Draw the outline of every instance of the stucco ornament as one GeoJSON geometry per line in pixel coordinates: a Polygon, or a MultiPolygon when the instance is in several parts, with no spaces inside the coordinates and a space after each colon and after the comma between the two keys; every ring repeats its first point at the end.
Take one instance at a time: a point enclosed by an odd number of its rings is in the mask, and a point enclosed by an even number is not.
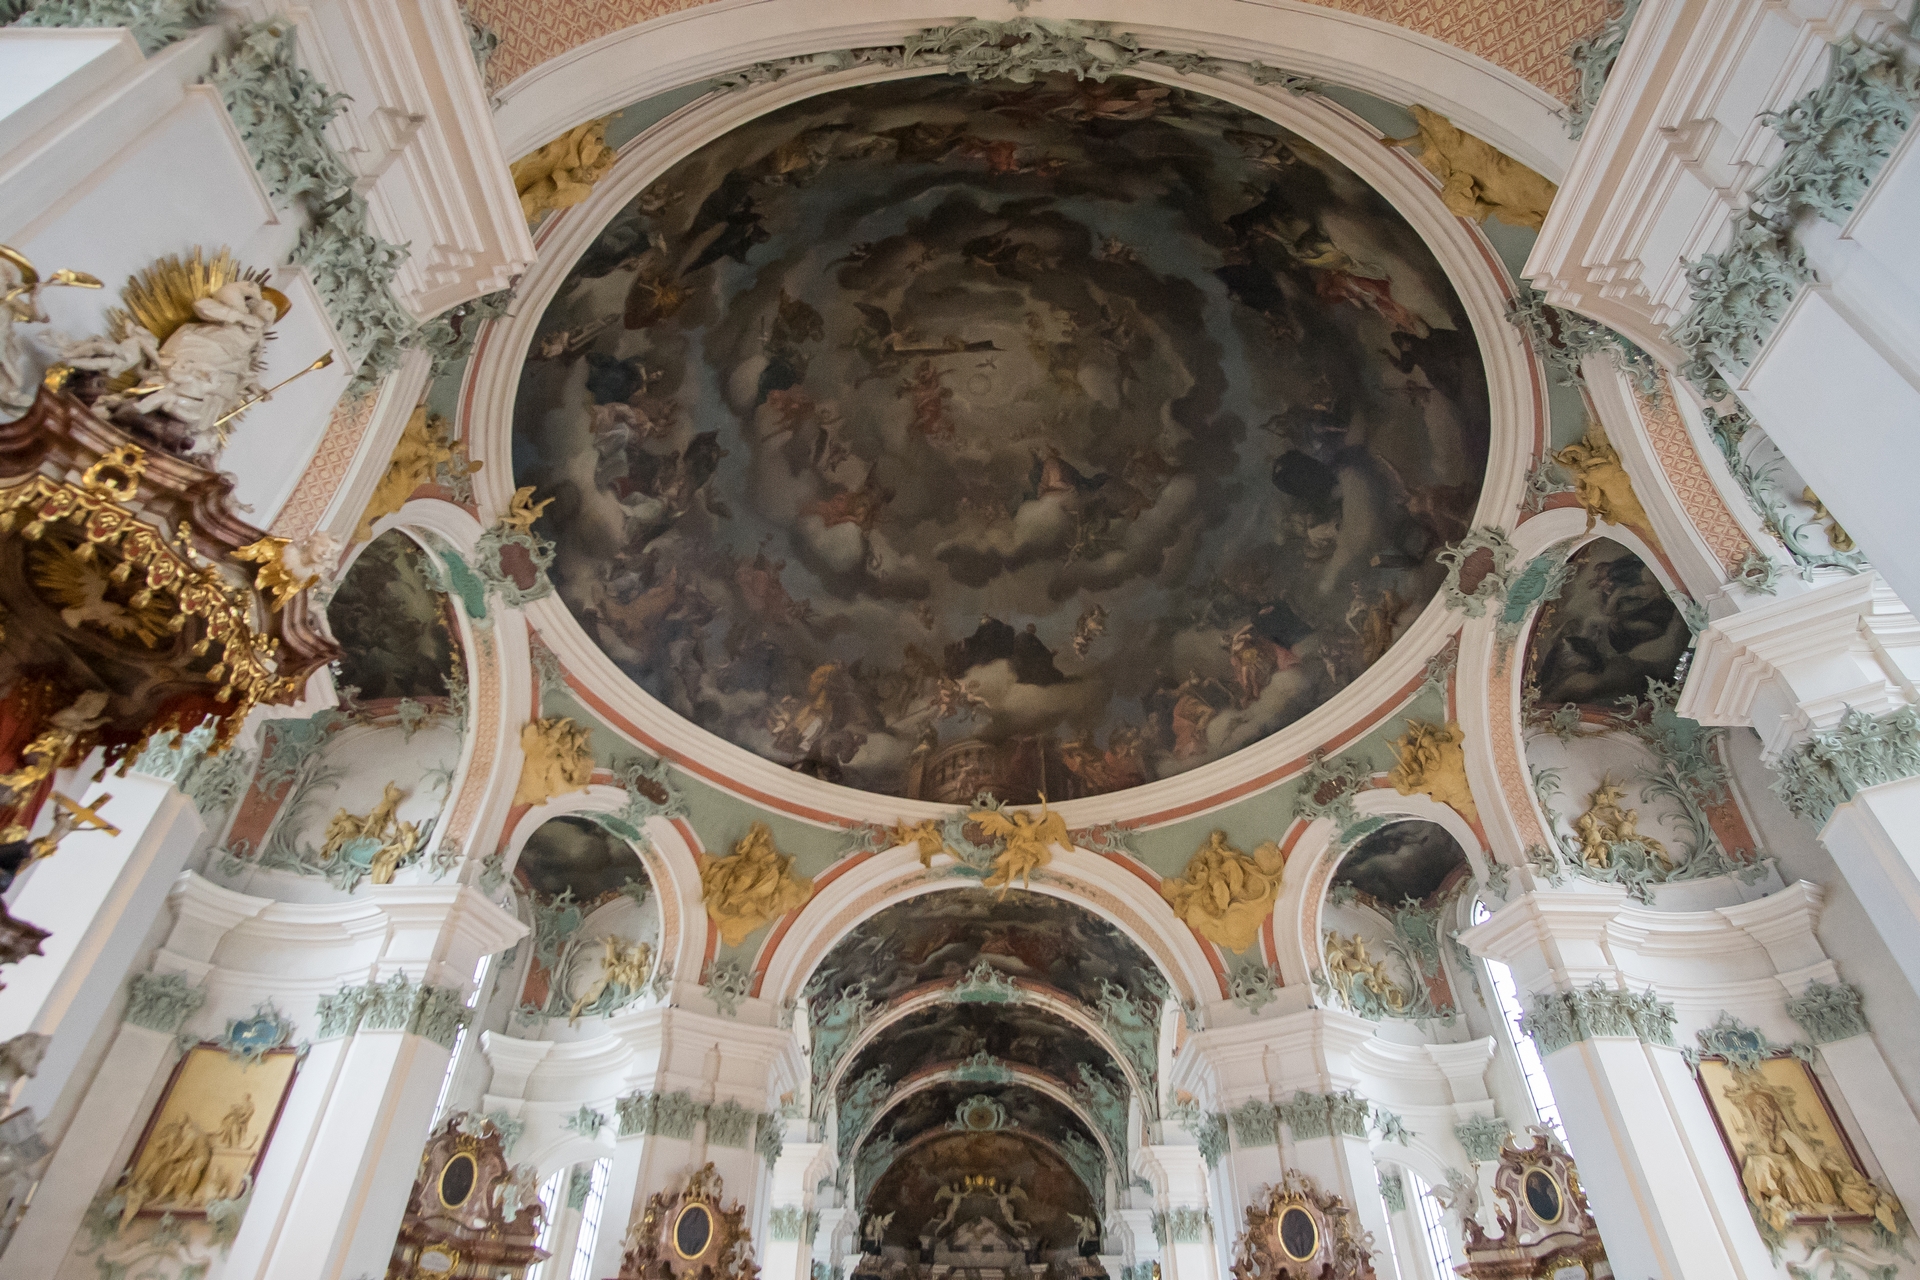
{"type": "Polygon", "coordinates": [[[636,995],[645,987],[652,960],[652,948],[645,942],[631,942],[611,934],[600,939],[602,950],[599,960],[600,973],[579,997],[575,999],[569,1011],[569,1024],[576,1023],[584,1011],[591,1009],[616,987],[615,997],[636,995]]]}
{"type": "Polygon", "coordinates": [[[1097,23],[1019,18],[1009,21],[974,20],[949,27],[930,29],[908,38],[903,48],[906,63],[944,62],[949,70],[977,80],[1002,79],[1028,84],[1038,75],[1065,71],[1081,79],[1101,80],[1135,66],[1144,56],[1137,37],[1097,23]]]}
{"type": "Polygon", "coordinates": [[[1761,116],[1787,147],[1753,191],[1753,209],[1763,216],[1789,217],[1804,208],[1837,225],[1844,223],[1913,121],[1916,104],[1920,102],[1920,71],[1905,65],[1899,53],[1880,50],[1853,37],[1832,46],[1826,80],[1782,111],[1761,116]]]}
{"type": "Polygon", "coordinates": [[[610,115],[577,126],[512,164],[511,171],[525,217],[530,223],[546,212],[568,208],[585,201],[595,183],[612,167],[617,153],[605,143],[605,129],[614,116],[610,115]]]}
{"type": "Polygon", "coordinates": [[[366,816],[355,816],[343,807],[329,821],[319,856],[320,862],[328,865],[330,878],[349,879],[356,885],[361,875],[378,885],[391,883],[399,866],[420,850],[426,838],[418,823],[399,821],[396,816],[398,805],[410,795],[391,782],[384,786],[382,798],[366,816]]]}
{"type": "Polygon", "coordinates": [[[1214,830],[1192,857],[1180,877],[1162,879],[1159,890],[1181,920],[1203,937],[1238,954],[1246,951],[1255,941],[1281,887],[1285,858],[1279,846],[1271,841],[1260,844],[1251,857],[1230,845],[1224,831],[1214,830]]]}
{"type": "Polygon", "coordinates": [[[727,858],[703,857],[700,871],[704,903],[711,919],[719,927],[724,945],[737,947],[750,933],[768,922],[805,905],[813,894],[813,880],[794,875],[792,856],[781,854],[775,847],[771,832],[764,822],[755,822],[727,858]]]}
{"type": "Polygon", "coordinates": [[[528,722],[521,730],[520,741],[525,760],[514,799],[514,804],[538,804],[553,796],[583,789],[590,783],[594,765],[590,729],[564,717],[552,717],[528,722]]]}
{"type": "Polygon", "coordinates": [[[1491,215],[1513,225],[1539,230],[1557,190],[1555,184],[1429,109],[1416,104],[1410,108],[1419,128],[1416,134],[1403,138],[1382,138],[1384,145],[1420,148],[1419,163],[1441,181],[1441,201],[1456,215],[1477,223],[1491,215]]]}
{"type": "Polygon", "coordinates": [[[1406,992],[1391,979],[1384,960],[1371,957],[1366,938],[1357,934],[1345,936],[1329,929],[1325,936],[1325,971],[1330,985],[1343,1004],[1358,1011],[1379,1009],[1394,1014],[1404,1013],[1408,1002],[1406,992]]]}
{"type": "Polygon", "coordinates": [[[451,439],[449,426],[444,418],[431,414],[423,403],[411,414],[385,472],[381,476],[354,532],[354,541],[366,541],[376,520],[398,511],[418,488],[433,483],[442,466],[464,477],[479,471],[485,463],[466,460],[463,445],[451,439]]]}
{"type": "Polygon", "coordinates": [[[190,457],[212,457],[225,444],[232,419],[246,406],[266,397],[267,389],[256,381],[269,331],[292,305],[284,294],[263,285],[263,273],[247,273],[223,250],[208,263],[197,248],[190,258],[165,257],[131,281],[121,295],[128,310],[111,314],[108,334],[62,347],[61,357],[67,365],[116,380],[92,407],[104,418],[143,414],[153,432],[190,457]]]}
{"type": "Polygon", "coordinates": [[[942,824],[937,819],[925,819],[911,826],[903,822],[897,823],[891,833],[892,847],[914,846],[922,866],[931,868],[933,858],[943,852],[952,852],[948,848],[944,837],[942,824]]]}
{"type": "Polygon", "coordinates": [[[1651,534],[1650,522],[1634,491],[1617,451],[1611,445],[1600,422],[1589,422],[1584,438],[1552,454],[1553,460],[1568,473],[1574,484],[1576,499],[1587,514],[1587,530],[1591,531],[1597,521],[1628,526],[1651,534]]]}
{"type": "Polygon", "coordinates": [[[1572,43],[1565,54],[1579,73],[1580,81],[1565,117],[1569,137],[1577,141],[1582,137],[1603,90],[1605,82],[1623,47],[1629,27],[1640,7],[1641,0],[1622,0],[1620,9],[1606,18],[1600,27],[1572,43]]]}
{"type": "Polygon", "coordinates": [[[1452,807],[1470,822],[1478,822],[1477,809],[1467,779],[1464,761],[1464,731],[1456,721],[1445,725],[1409,720],[1407,732],[1390,745],[1398,762],[1388,778],[1399,794],[1425,793],[1438,802],[1452,807]]]}
{"type": "Polygon", "coordinates": [[[39,292],[49,286],[100,288],[102,283],[90,275],[62,268],[43,280],[30,260],[12,248],[0,244],[0,418],[11,419],[28,410],[37,394],[38,382],[15,327],[21,324],[46,323],[48,318],[39,305],[39,292]]]}
{"type": "Polygon", "coordinates": [[[1072,837],[1062,818],[1048,810],[1043,799],[1041,811],[1036,815],[1024,810],[981,809],[968,814],[969,821],[978,825],[1002,847],[994,859],[992,874],[983,881],[983,887],[1000,889],[1002,898],[1017,877],[1025,888],[1030,886],[1030,874],[1050,863],[1052,847],[1072,848],[1072,837]]]}
{"type": "MultiPolygon", "coordinates": [[[[128,27],[144,54],[150,55],[217,19],[222,9],[217,0],[27,0],[23,11],[16,5],[14,25],[25,27],[128,27]]],[[[0,3],[0,16],[8,13],[8,6],[0,3]]]]}
{"type": "Polygon", "coordinates": [[[1850,707],[1835,727],[1814,734],[1781,760],[1773,790],[1793,813],[1823,826],[1834,810],[1868,787],[1920,775],[1920,713],[1910,706],[1878,717],[1850,707]]]}
{"type": "Polygon", "coordinates": [[[1669,867],[1673,861],[1662,842],[1637,832],[1638,812],[1622,806],[1625,795],[1624,789],[1609,778],[1603,778],[1599,787],[1591,793],[1588,808],[1575,822],[1583,859],[1591,867],[1605,867],[1611,864],[1614,847],[1624,844],[1633,844],[1652,854],[1669,867]]]}

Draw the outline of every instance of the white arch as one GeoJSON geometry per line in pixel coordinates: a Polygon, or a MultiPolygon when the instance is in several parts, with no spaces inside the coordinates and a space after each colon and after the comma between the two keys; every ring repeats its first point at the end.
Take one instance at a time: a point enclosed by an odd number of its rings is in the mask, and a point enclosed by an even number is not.
{"type": "MultiPolygon", "coordinates": [[[[1062,1105],[1083,1124],[1107,1159],[1109,1168],[1117,1172],[1122,1167],[1103,1129],[1070,1092],[1051,1076],[1023,1064],[1005,1063],[1014,1078],[998,1083],[1022,1085],[1062,1105]]],[[[889,1112],[909,1098],[943,1084],[956,1082],[969,1083],[950,1068],[920,1076],[911,1077],[889,1095],[870,1117],[848,1147],[847,1164],[856,1164],[859,1152],[889,1112]]],[[[1105,1202],[1105,1188],[1089,1188],[1097,1202],[1105,1202]]],[[[1028,1133],[1051,1148],[1057,1150],[1054,1144],[1041,1135],[1028,1133]]],[[[887,1167],[910,1147],[910,1143],[889,1160],[887,1167]]]]}
{"type": "MultiPolygon", "coordinates": [[[[696,855],[677,826],[670,819],[649,818],[642,842],[626,842],[638,855],[653,885],[661,916],[661,937],[655,966],[672,963],[674,974],[687,981],[696,978],[704,964],[707,937],[696,855]]],[[[620,787],[596,783],[578,791],[559,794],[529,809],[516,821],[503,846],[503,866],[510,875],[532,834],[557,817],[619,812],[630,800],[620,787]]]]}
{"type": "MultiPolygon", "coordinates": [[[[767,955],[759,993],[775,1005],[798,998],[808,976],[838,939],[882,909],[926,893],[980,888],[978,881],[953,875],[946,868],[946,855],[940,855],[933,870],[921,866],[914,846],[901,846],[873,856],[817,891],[767,955]]],[[[1056,847],[1050,864],[1032,876],[1031,891],[1073,902],[1120,929],[1162,970],[1179,1001],[1214,1000],[1221,994],[1221,983],[1199,941],[1171,913],[1156,890],[1106,857],[1076,847],[1063,852],[1056,847]]]]}
{"type": "MultiPolygon", "coordinates": [[[[1301,872],[1287,876],[1274,916],[1275,946],[1283,976],[1288,984],[1310,982],[1310,972],[1322,964],[1322,917],[1327,887],[1340,859],[1348,849],[1338,841],[1339,831],[1330,819],[1319,819],[1309,824],[1295,844],[1288,871],[1298,866],[1301,872]]],[[[1455,810],[1422,793],[1402,795],[1390,788],[1371,788],[1354,795],[1354,805],[1361,817],[1383,817],[1394,821],[1423,820],[1440,826],[1460,844],[1475,880],[1484,880],[1491,859],[1471,825],[1455,810]]]]}
{"type": "MultiPolygon", "coordinates": [[[[1379,132],[1330,100],[1217,76],[1183,76],[1148,69],[1142,77],[1195,87],[1278,123],[1339,159],[1383,196],[1413,226],[1445,269],[1479,341],[1490,392],[1491,446],[1476,522],[1503,522],[1516,506],[1543,421],[1545,384],[1523,336],[1504,320],[1510,285],[1483,233],[1444,209],[1432,177],[1404,152],[1381,146],[1379,132]]],[[[631,141],[585,202],[550,218],[541,228],[538,257],[520,284],[520,305],[512,315],[484,328],[462,392],[470,456],[493,463],[475,477],[475,497],[488,519],[504,510],[512,492],[511,434],[518,375],[544,312],[578,259],[608,222],[636,193],[696,147],[761,114],[831,89],[925,73],[861,67],[841,72],[799,75],[692,103],[631,141]]],[[[527,616],[571,673],[588,683],[607,704],[613,727],[719,787],[819,823],[849,820],[883,825],[945,815],[941,805],[878,796],[799,775],[693,724],[643,692],[589,637],[556,595],[527,606],[527,616]]],[[[1265,739],[1199,769],[1118,793],[1068,802],[1058,808],[1073,826],[1186,815],[1225,803],[1231,792],[1279,781],[1307,752],[1353,721],[1356,710],[1380,706],[1410,681],[1458,623],[1436,595],[1389,653],[1328,702],[1265,739]]],[[[603,72],[600,52],[618,48],[630,59],[636,42],[671,27],[662,20],[595,43],[593,58],[560,59],[583,84],[603,72]]],[[[763,38],[751,45],[753,60],[777,55],[763,38]]],[[[1245,42],[1237,35],[1209,50],[1219,57],[1245,42]]],[[[762,0],[755,18],[782,7],[789,0],[762,0]]],[[[1234,8],[1240,0],[1198,0],[1234,8]]],[[[818,15],[810,9],[807,28],[818,29],[818,15]]]]}
{"type": "MultiPolygon", "coordinates": [[[[1526,614],[1510,645],[1501,649],[1492,616],[1469,620],[1463,629],[1457,668],[1456,706],[1466,737],[1463,745],[1469,783],[1478,805],[1489,848],[1499,861],[1525,869],[1531,828],[1543,833],[1550,829],[1527,777],[1519,715],[1527,643],[1541,605],[1537,603],[1526,614]],[[1502,779],[1504,749],[1496,736],[1504,734],[1513,754],[1510,763],[1517,775],[1502,779]]],[[[1669,591],[1685,590],[1656,549],[1641,534],[1627,526],[1597,523],[1588,528],[1586,511],[1576,506],[1551,509],[1526,521],[1510,534],[1517,552],[1513,564],[1518,567],[1557,544],[1571,541],[1568,555],[1601,538],[1613,540],[1633,551],[1669,591]]]]}
{"type": "MultiPolygon", "coordinates": [[[[1155,46],[1274,66],[1362,90],[1393,102],[1425,104],[1551,178],[1563,177],[1577,147],[1565,134],[1561,105],[1542,89],[1457,47],[1387,23],[1295,0],[1049,0],[1047,19],[1107,21],[1155,46]]],[[[577,124],[653,96],[756,63],[796,56],[897,42],[910,33],[955,21],[955,10],[928,0],[721,0],[633,26],[565,52],[528,71],[503,90],[494,122],[507,156],[517,158],[577,124]]]]}
{"type": "MultiPolygon", "coordinates": [[[[836,1100],[859,1054],[905,1018],[924,1009],[946,1003],[956,982],[927,988],[913,993],[890,1006],[864,1026],[843,1052],[824,1086],[829,1098],[836,1100]]],[[[1048,990],[1028,987],[1022,993],[1021,1003],[1041,1009],[1087,1034],[1118,1066],[1133,1094],[1142,1098],[1152,1097],[1149,1083],[1141,1080],[1131,1060],[1105,1028],[1078,1003],[1048,990]]]]}

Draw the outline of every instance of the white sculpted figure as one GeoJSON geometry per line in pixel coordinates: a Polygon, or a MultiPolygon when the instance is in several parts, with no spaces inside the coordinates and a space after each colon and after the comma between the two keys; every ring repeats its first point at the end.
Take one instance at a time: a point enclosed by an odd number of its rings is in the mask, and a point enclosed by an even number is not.
{"type": "Polygon", "coordinates": [[[38,381],[16,329],[20,324],[47,323],[48,317],[39,307],[39,290],[52,285],[99,288],[101,283],[90,276],[63,268],[43,282],[30,260],[7,246],[0,245],[0,419],[10,420],[24,413],[34,402],[38,381]]]}
{"type": "Polygon", "coordinates": [[[254,280],[240,279],[222,286],[208,297],[196,300],[192,309],[199,320],[183,324],[161,345],[154,378],[144,378],[132,394],[159,381],[161,385],[136,402],[140,413],[162,413],[183,423],[197,453],[213,453],[222,439],[218,421],[264,391],[254,376],[268,328],[280,318],[278,310],[254,280]]]}

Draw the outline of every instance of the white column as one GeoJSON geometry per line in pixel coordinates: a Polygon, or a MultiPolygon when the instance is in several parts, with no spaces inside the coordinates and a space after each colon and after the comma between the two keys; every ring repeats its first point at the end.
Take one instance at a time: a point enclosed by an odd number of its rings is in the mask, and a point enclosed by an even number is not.
{"type": "MultiPolygon", "coordinates": [[[[1695,659],[1676,711],[1707,725],[1751,725],[1761,736],[1765,760],[1776,767],[1816,734],[1836,734],[1843,744],[1856,738],[1844,720],[1851,713],[1882,719],[1913,705],[1920,666],[1920,623],[1874,573],[1862,573],[1777,599],[1766,599],[1715,621],[1699,636],[1695,659]]],[[[1826,817],[1820,835],[1909,982],[1920,991],[1920,780],[1908,776],[1858,789],[1826,817]]],[[[1873,748],[1858,742],[1837,754],[1844,771],[1849,750],[1872,757],[1873,748]]],[[[1905,741],[1905,752],[1920,750],[1920,741],[1905,741]]],[[[1900,752],[1890,749],[1881,754],[1893,761],[1900,752]]]]}
{"type": "Polygon", "coordinates": [[[1196,1145],[1154,1144],[1146,1149],[1165,1174],[1167,1240],[1163,1247],[1163,1280],[1219,1280],[1213,1234],[1224,1231],[1231,1237],[1234,1223],[1214,1218],[1210,1230],[1203,1222],[1194,1230],[1195,1215],[1214,1216],[1208,1195],[1208,1169],[1196,1145]]]}
{"type": "MultiPolygon", "coordinates": [[[[1753,1280],[1779,1274],[1745,1206],[1744,1196],[1700,1093],[1677,1047],[1648,1042],[1633,1035],[1610,1035],[1542,1042],[1543,1061],[1616,1275],[1683,1280],[1709,1276],[1753,1280]]],[[[1463,937],[1476,954],[1507,963],[1535,1011],[1550,998],[1593,1001],[1590,984],[1597,980],[1609,991],[1641,990],[1615,969],[1612,927],[1626,901],[1623,890],[1535,891],[1507,906],[1463,937]]]]}
{"type": "MultiPolygon", "coordinates": [[[[186,1004],[136,998],[129,1001],[127,1015],[72,1120],[60,1138],[31,1205],[0,1262],[0,1280],[40,1280],[54,1273],[78,1234],[86,1206],[97,1191],[109,1184],[124,1164],[175,1060],[174,1035],[193,1014],[186,1004]]],[[[266,900],[228,892],[194,875],[178,880],[166,900],[175,920],[166,944],[155,957],[153,979],[176,974],[181,985],[198,990],[212,967],[210,958],[227,931],[269,905],[266,900]]]]}
{"type": "Polygon", "coordinates": [[[44,1117],[55,1113],[68,1086],[86,1087],[78,1068],[98,1027],[107,1020],[162,911],[169,890],[204,828],[191,802],[169,784],[131,773],[88,788],[83,803],[93,803],[106,793],[114,797],[99,812],[121,832],[79,831],[65,837],[55,855],[34,865],[17,885],[8,906],[13,915],[52,932],[40,956],[26,958],[5,971],[6,990],[0,992],[0,1041],[31,1031],[52,1037],[40,1070],[13,1100],[44,1117]]]}
{"type": "MultiPolygon", "coordinates": [[[[405,1209],[448,1060],[449,1048],[410,1030],[362,1027],[349,1036],[314,1045],[284,1116],[223,1275],[228,1280],[341,1280],[384,1273],[405,1209]]],[[[462,997],[480,956],[502,949],[524,934],[524,926],[472,889],[462,886],[376,886],[363,891],[387,920],[384,950],[371,978],[378,983],[402,973],[414,982],[455,989],[462,997]]]]}

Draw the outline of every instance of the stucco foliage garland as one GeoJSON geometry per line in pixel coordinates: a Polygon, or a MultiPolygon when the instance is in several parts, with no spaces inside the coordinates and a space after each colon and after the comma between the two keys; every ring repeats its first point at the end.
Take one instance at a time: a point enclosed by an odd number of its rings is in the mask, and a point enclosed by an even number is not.
{"type": "Polygon", "coordinates": [[[1137,1001],[1131,998],[1126,989],[1101,978],[1101,992],[1094,1010],[1103,1028],[1122,1049],[1147,1091],[1146,1098],[1150,1110],[1157,1112],[1157,1098],[1154,1094],[1158,1051],[1158,1006],[1145,999],[1137,1001]]]}
{"type": "Polygon", "coordinates": [[[1077,1067],[1081,1082],[1070,1090],[1075,1099],[1099,1126],[1113,1151],[1124,1157],[1127,1147],[1128,1100],[1126,1091],[1115,1088],[1105,1074],[1082,1061],[1077,1067]]]}
{"type": "Polygon", "coordinates": [[[1175,1101],[1169,1113],[1195,1141],[1202,1159],[1211,1167],[1216,1165],[1228,1149],[1228,1116],[1222,1113],[1206,1111],[1193,1099],[1175,1101]]]}
{"type": "Polygon", "coordinates": [[[1753,188],[1748,207],[1734,215],[1729,247],[1688,265],[1691,307],[1670,336],[1694,355],[1681,372],[1714,401],[1731,393],[1714,362],[1748,368],[1801,287],[1814,277],[1793,231],[1794,220],[1807,211],[1837,224],[1850,214],[1911,124],[1920,94],[1920,73],[1903,63],[1897,52],[1877,49],[1851,37],[1832,46],[1825,81],[1782,111],[1762,116],[1786,145],[1782,155],[1753,188]]]}
{"type": "Polygon", "coordinates": [[[769,1213],[768,1226],[769,1238],[774,1241],[795,1242],[810,1242],[815,1236],[819,1222],[818,1212],[790,1205],[776,1207],[769,1213]]]}
{"type": "Polygon", "coordinates": [[[1713,359],[1744,369],[1751,364],[1800,289],[1814,277],[1803,250],[1795,241],[1788,226],[1749,212],[1736,215],[1729,244],[1720,252],[1707,254],[1686,267],[1691,306],[1671,332],[1672,341],[1695,354],[1682,373],[1716,399],[1724,395],[1724,382],[1714,384],[1713,359]]]}
{"type": "Polygon", "coordinates": [[[1832,47],[1825,81],[1782,111],[1761,116],[1785,145],[1785,151],[1754,188],[1751,207],[1762,217],[1789,218],[1805,209],[1834,224],[1844,223],[1913,121],[1916,102],[1920,102],[1920,72],[1903,64],[1897,55],[1850,37],[1832,47]]]}
{"type": "Polygon", "coordinates": [[[1254,1014],[1277,999],[1282,980],[1278,967],[1252,958],[1235,965],[1228,974],[1230,1000],[1254,1014]]]}
{"type": "Polygon", "coordinates": [[[176,972],[135,974],[128,982],[128,998],[123,1020],[136,1026],[169,1034],[178,1033],[185,1021],[205,1004],[209,994],[204,985],[190,986],[184,975],[176,972]]]}
{"type": "Polygon", "coordinates": [[[1799,1042],[1784,1046],[1776,1044],[1763,1032],[1746,1024],[1723,1009],[1713,1024],[1695,1031],[1696,1046],[1682,1049],[1682,1056],[1697,1074],[1699,1062],[1706,1057],[1720,1057],[1742,1071],[1755,1071],[1765,1059],[1790,1054],[1810,1062],[1814,1054],[1813,1045],[1799,1042]]]}
{"type": "Polygon", "coordinates": [[[172,731],[154,736],[133,767],[149,776],[171,782],[191,800],[208,827],[215,828],[243,795],[252,775],[255,757],[253,753],[234,746],[217,754],[209,754],[217,730],[208,722],[182,735],[172,731]]]}
{"type": "Polygon", "coordinates": [[[1781,484],[1779,472],[1786,462],[1777,447],[1744,409],[1735,408],[1724,413],[1708,407],[1703,416],[1709,433],[1733,477],[1762,521],[1764,530],[1780,541],[1805,578],[1810,581],[1816,568],[1836,568],[1850,573],[1862,571],[1867,563],[1863,554],[1849,545],[1845,551],[1835,546],[1823,552],[1808,542],[1808,532],[1821,527],[1816,510],[1781,484]]]}
{"type": "Polygon", "coordinates": [[[746,997],[751,986],[752,974],[748,966],[736,958],[729,957],[715,961],[709,966],[704,984],[709,998],[719,1012],[728,1017],[738,1017],[739,1002],[746,997]]]}
{"type": "Polygon", "coordinates": [[[1650,396],[1661,392],[1660,366],[1648,353],[1608,326],[1549,303],[1544,293],[1523,282],[1514,300],[1509,305],[1505,318],[1521,332],[1537,356],[1545,363],[1555,384],[1571,387],[1585,386],[1582,362],[1588,355],[1605,355],[1650,396]]]}
{"type": "Polygon", "coordinates": [[[1635,1038],[1650,1044],[1673,1047],[1676,1016],[1672,1003],[1659,1000],[1651,988],[1640,994],[1606,985],[1601,979],[1595,979],[1591,986],[1567,992],[1552,992],[1542,995],[1522,1019],[1522,1028],[1533,1040],[1544,1057],[1570,1044],[1596,1037],[1635,1038]]]}
{"type": "Polygon", "coordinates": [[[1572,102],[1564,117],[1569,137],[1577,141],[1582,137],[1603,90],[1605,82],[1621,51],[1629,28],[1640,6],[1641,0],[1621,0],[1620,11],[1610,13],[1598,29],[1571,43],[1565,55],[1579,73],[1579,82],[1572,102]]]}
{"type": "Polygon", "coordinates": [[[853,1083],[839,1102],[837,1131],[840,1158],[844,1162],[854,1142],[865,1130],[868,1123],[886,1100],[891,1091],[890,1074],[885,1066],[874,1066],[853,1083]]]}
{"type": "Polygon", "coordinates": [[[451,1050],[461,1028],[471,1021],[472,1011],[466,1008],[462,994],[457,989],[413,982],[405,973],[396,973],[385,981],[342,987],[334,993],[320,997],[317,1008],[319,1019],[318,1038],[324,1040],[352,1035],[362,1031],[396,1030],[416,1034],[451,1050]]]}
{"type": "Polygon", "coordinates": [[[1781,759],[1772,789],[1791,812],[1822,827],[1836,809],[1867,787],[1920,775],[1920,713],[1910,706],[1878,716],[1848,706],[1837,726],[1814,734],[1781,759]]]}
{"type": "Polygon", "coordinates": [[[219,0],[30,0],[24,7],[0,5],[0,21],[13,14],[13,24],[21,27],[128,28],[144,54],[150,55],[216,20],[220,12],[219,0]]]}
{"type": "Polygon", "coordinates": [[[1210,1215],[1205,1209],[1190,1207],[1178,1207],[1167,1210],[1157,1211],[1152,1215],[1151,1224],[1156,1241],[1163,1247],[1169,1244],[1201,1244],[1212,1225],[1210,1215]]]}
{"type": "Polygon", "coordinates": [[[1259,1099],[1252,1099],[1240,1104],[1227,1113],[1231,1123],[1234,1141],[1242,1148],[1276,1145],[1278,1141],[1279,1116],[1275,1104],[1259,1099]]]}
{"type": "Polygon", "coordinates": [[[1401,1213],[1407,1209],[1406,1191],[1403,1179],[1398,1171],[1377,1170],[1376,1171],[1379,1190],[1383,1202],[1390,1213],[1401,1213]]]}
{"type": "MultiPolygon", "coordinates": [[[[794,73],[832,73],[861,66],[936,67],[977,80],[1004,79],[1027,84],[1040,75],[1062,73],[1100,82],[1149,62],[1180,74],[1237,75],[1258,86],[1276,86],[1295,94],[1316,90],[1320,84],[1311,78],[1260,63],[1214,58],[1201,51],[1164,49],[1103,23],[1019,17],[1003,21],[973,18],[952,25],[921,30],[898,44],[859,47],[757,63],[714,78],[721,91],[734,91],[772,83],[794,73]]],[[[1012,0],[1022,10],[1028,0],[1012,0]]]]}
{"type": "Polygon", "coordinates": [[[1370,1128],[1371,1106],[1365,1098],[1351,1091],[1323,1094],[1303,1090],[1295,1093],[1292,1099],[1275,1107],[1278,1119],[1284,1122],[1297,1142],[1338,1135],[1366,1138],[1370,1128]]]}
{"type": "Polygon", "coordinates": [[[323,130],[347,101],[297,64],[295,25],[271,18],[247,29],[232,52],[215,60],[207,81],[219,92],[265,185],[275,200],[301,209],[309,218],[291,257],[306,268],[341,340],[361,362],[349,391],[364,392],[399,365],[402,348],[413,339],[416,326],[394,297],[390,286],[408,249],[381,241],[367,230],[367,203],[353,188],[353,175],[327,142],[323,130]]]}
{"type": "Polygon", "coordinates": [[[1847,983],[1828,983],[1816,981],[1808,984],[1801,994],[1788,1000],[1786,1006],[1787,1012],[1814,1044],[1824,1044],[1868,1034],[1869,1026],[1862,1009],[1862,998],[1857,988],[1847,983]]]}

